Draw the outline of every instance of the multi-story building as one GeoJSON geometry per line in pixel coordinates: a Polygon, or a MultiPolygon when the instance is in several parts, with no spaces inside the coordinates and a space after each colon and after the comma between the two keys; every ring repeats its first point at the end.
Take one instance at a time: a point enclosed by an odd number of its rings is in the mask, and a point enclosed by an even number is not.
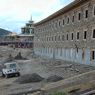
{"type": "Polygon", "coordinates": [[[32,47],[33,48],[34,34],[34,22],[32,21],[32,17],[31,20],[27,23],[26,23],[25,27],[21,28],[21,34],[17,36],[19,36],[19,40],[22,42],[24,47],[32,47]]]}
{"type": "Polygon", "coordinates": [[[32,19],[27,23],[26,23],[25,27],[21,28],[21,34],[17,34],[13,32],[11,32],[6,35],[2,35],[0,38],[0,45],[8,45],[21,48],[33,48],[34,32],[34,24],[32,20],[32,19]]]}
{"type": "Polygon", "coordinates": [[[34,44],[35,54],[42,56],[45,56],[50,58],[66,60],[66,61],[70,61],[79,63],[90,64],[95,64],[95,0],[75,0],[75,1],[71,3],[65,7],[53,14],[48,17],[37,23],[35,23],[35,29],[34,33],[35,35],[34,40],[34,44]]]}
{"type": "Polygon", "coordinates": [[[21,29],[22,34],[27,35],[32,35],[33,37],[34,31],[34,22],[32,21],[32,17],[31,19],[27,24],[26,22],[26,26],[22,28],[21,29]]]}

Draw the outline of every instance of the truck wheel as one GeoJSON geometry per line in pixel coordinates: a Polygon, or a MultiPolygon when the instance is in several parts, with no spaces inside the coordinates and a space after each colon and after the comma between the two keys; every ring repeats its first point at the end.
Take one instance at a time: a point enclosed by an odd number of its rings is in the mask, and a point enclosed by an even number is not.
{"type": "Polygon", "coordinates": [[[2,71],[2,77],[6,77],[5,76],[2,71]]]}
{"type": "Polygon", "coordinates": [[[6,78],[10,77],[6,74],[5,77],[6,78]]]}
{"type": "Polygon", "coordinates": [[[17,77],[21,75],[18,73],[14,75],[17,77]]]}

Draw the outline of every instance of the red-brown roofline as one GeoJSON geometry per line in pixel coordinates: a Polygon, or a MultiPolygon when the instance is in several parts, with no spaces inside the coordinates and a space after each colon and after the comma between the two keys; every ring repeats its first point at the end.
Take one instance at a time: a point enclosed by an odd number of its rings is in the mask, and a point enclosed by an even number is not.
{"type": "Polygon", "coordinates": [[[34,24],[36,26],[37,26],[46,22],[54,18],[67,12],[75,8],[76,7],[77,7],[82,3],[84,3],[90,0],[76,0],[74,1],[68,5],[58,11],[44,19],[39,22],[34,24]]]}

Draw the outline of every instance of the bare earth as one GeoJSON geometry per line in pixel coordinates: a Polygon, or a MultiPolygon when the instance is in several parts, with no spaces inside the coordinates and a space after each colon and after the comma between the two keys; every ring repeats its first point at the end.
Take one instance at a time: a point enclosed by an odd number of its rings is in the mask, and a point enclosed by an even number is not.
{"type": "MultiPolygon", "coordinates": [[[[95,69],[95,67],[91,66],[84,65],[67,62],[59,60],[54,61],[51,59],[43,59],[39,57],[35,58],[34,59],[31,55],[32,50],[28,49],[16,49],[14,50],[13,48],[5,47],[0,47],[0,61],[1,65],[8,57],[10,53],[13,57],[17,55],[19,51],[20,53],[21,51],[22,56],[28,59],[29,60],[14,60],[19,64],[21,75],[36,73],[45,78],[46,78],[53,75],[57,75],[63,77],[63,79],[65,79],[82,73],[93,70],[95,69]]],[[[39,89],[46,84],[48,84],[44,81],[38,83],[34,83],[20,84],[14,82],[17,78],[18,77],[10,78],[6,79],[1,77],[0,80],[0,95],[17,95],[15,94],[22,95],[17,93],[21,93],[28,92],[30,91],[31,92],[33,90],[37,90],[39,89]]]]}

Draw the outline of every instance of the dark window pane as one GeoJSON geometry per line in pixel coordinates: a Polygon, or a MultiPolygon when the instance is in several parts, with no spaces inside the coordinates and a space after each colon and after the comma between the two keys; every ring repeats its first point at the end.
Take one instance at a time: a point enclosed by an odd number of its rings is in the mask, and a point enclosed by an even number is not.
{"type": "Polygon", "coordinates": [[[84,31],[84,39],[88,38],[87,37],[87,31],[84,31]]]}
{"type": "Polygon", "coordinates": [[[94,7],[94,16],[95,14],[95,5],[94,7]]]}
{"type": "Polygon", "coordinates": [[[64,24],[64,19],[63,21],[63,26],[64,24]]]}
{"type": "Polygon", "coordinates": [[[56,40],[56,35],[55,37],[55,42],[56,40]]]}
{"type": "Polygon", "coordinates": [[[93,38],[95,38],[95,28],[93,31],[93,38]]]}
{"type": "Polygon", "coordinates": [[[70,35],[72,36],[71,38],[73,41],[73,33],[70,35]]]}
{"type": "Polygon", "coordinates": [[[92,51],[92,60],[94,60],[95,58],[95,51],[92,51]]]}
{"type": "Polygon", "coordinates": [[[64,41],[64,35],[62,35],[62,41],[64,41]]]}
{"type": "Polygon", "coordinates": [[[77,39],[79,39],[79,31],[77,34],[77,39]]]}
{"type": "Polygon", "coordinates": [[[68,39],[68,33],[67,35],[67,41],[68,39]]]}
{"type": "Polygon", "coordinates": [[[86,10],[85,13],[85,18],[88,18],[88,10],[86,10]]]}
{"type": "Polygon", "coordinates": [[[72,22],[74,22],[74,15],[72,18],[72,22]]]}
{"type": "Polygon", "coordinates": [[[81,13],[79,13],[78,16],[78,20],[82,19],[81,18],[81,13]]]}
{"type": "Polygon", "coordinates": [[[61,25],[59,21],[59,27],[61,25]]]}
{"type": "Polygon", "coordinates": [[[69,23],[69,18],[68,16],[67,23],[68,25],[69,23]]]}
{"type": "Polygon", "coordinates": [[[58,41],[60,41],[60,36],[58,36],[58,41]]]}

